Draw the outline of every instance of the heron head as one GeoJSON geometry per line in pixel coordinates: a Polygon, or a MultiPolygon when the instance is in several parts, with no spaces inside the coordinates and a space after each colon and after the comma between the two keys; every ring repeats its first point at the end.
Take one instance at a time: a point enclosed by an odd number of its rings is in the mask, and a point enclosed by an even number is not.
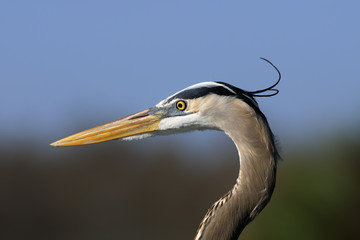
{"type": "Polygon", "coordinates": [[[62,139],[51,144],[53,146],[69,146],[82,145],[102,142],[117,139],[123,139],[128,140],[139,139],[156,135],[161,135],[194,130],[213,129],[217,129],[216,125],[212,123],[210,116],[217,113],[217,108],[223,108],[226,104],[220,104],[221,100],[227,99],[231,95],[235,95],[235,92],[225,85],[221,83],[213,82],[204,82],[186,88],[174,94],[163,100],[153,107],[117,120],[86,130],[62,139]]]}
{"type": "Polygon", "coordinates": [[[271,96],[276,94],[277,90],[272,88],[277,85],[280,80],[280,73],[275,66],[268,62],[279,72],[279,79],[275,84],[265,89],[252,92],[243,90],[223,82],[204,82],[193,85],[182,90],[166,98],[153,107],[106,124],[101,125],[78,133],[62,139],[51,144],[53,146],[71,146],[97,143],[117,139],[125,139],[130,140],[143,138],[151,136],[196,130],[213,129],[223,129],[222,124],[223,118],[231,118],[231,114],[234,110],[234,103],[242,103],[249,109],[254,112],[262,115],[254,98],[261,96],[271,96]],[[261,95],[259,94],[268,91],[273,91],[276,93],[261,95]]]}

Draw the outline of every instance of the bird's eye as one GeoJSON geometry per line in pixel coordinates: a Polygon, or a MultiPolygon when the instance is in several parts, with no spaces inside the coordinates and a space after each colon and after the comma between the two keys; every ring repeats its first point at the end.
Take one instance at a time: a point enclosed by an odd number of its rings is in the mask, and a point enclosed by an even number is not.
{"type": "Polygon", "coordinates": [[[181,101],[176,102],[176,108],[179,110],[184,111],[186,108],[186,103],[184,101],[180,100],[181,101]]]}

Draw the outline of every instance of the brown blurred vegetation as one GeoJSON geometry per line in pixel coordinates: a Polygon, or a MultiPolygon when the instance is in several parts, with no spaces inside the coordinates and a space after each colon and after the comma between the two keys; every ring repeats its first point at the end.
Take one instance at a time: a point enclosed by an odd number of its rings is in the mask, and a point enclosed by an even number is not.
{"type": "MultiPolygon", "coordinates": [[[[229,143],[218,146],[209,146],[209,151],[225,151],[220,154],[215,154],[214,159],[223,156],[221,160],[213,160],[208,165],[203,160],[200,165],[195,159],[204,157],[202,152],[193,152],[194,162],[184,162],[183,156],[175,149],[176,143],[164,139],[155,147],[143,147],[147,140],[134,142],[113,142],[74,148],[52,148],[47,146],[48,142],[41,142],[41,146],[30,142],[3,144],[0,151],[0,239],[126,239],[192,239],[200,222],[208,207],[230,189],[235,181],[239,166],[235,150],[229,143]]],[[[360,142],[357,137],[327,140],[315,147],[304,146],[294,151],[283,153],[284,161],[280,162],[276,188],[271,202],[265,209],[245,230],[239,239],[360,239],[359,183],[360,179],[360,142]]]]}

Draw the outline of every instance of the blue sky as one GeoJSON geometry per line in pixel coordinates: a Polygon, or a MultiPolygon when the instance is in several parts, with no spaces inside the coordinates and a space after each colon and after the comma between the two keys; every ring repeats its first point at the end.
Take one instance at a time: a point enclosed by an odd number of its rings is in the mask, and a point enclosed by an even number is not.
{"type": "Polygon", "coordinates": [[[192,84],[204,81],[224,81],[244,89],[253,90],[264,88],[275,82],[277,78],[276,72],[258,57],[267,57],[281,70],[283,78],[278,87],[280,94],[271,98],[262,98],[258,101],[280,139],[310,138],[329,132],[350,129],[359,124],[360,95],[358,91],[360,79],[360,17],[358,13],[360,6],[358,1],[285,1],[0,1],[0,107],[0,135],[5,136],[18,136],[25,135],[54,140],[79,130],[116,119],[122,116],[150,107],[169,95],[192,84]]]}

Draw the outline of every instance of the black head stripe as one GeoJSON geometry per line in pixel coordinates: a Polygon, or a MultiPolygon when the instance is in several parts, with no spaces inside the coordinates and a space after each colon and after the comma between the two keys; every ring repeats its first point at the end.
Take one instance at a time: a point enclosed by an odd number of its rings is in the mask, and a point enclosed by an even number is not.
{"type": "Polygon", "coordinates": [[[223,82],[207,82],[197,86],[195,85],[185,89],[177,93],[165,100],[165,103],[169,103],[175,99],[193,99],[205,96],[209,94],[215,94],[221,96],[229,96],[234,97],[240,99],[245,102],[254,109],[257,113],[261,113],[257,102],[252,94],[252,93],[236,87],[230,84],[223,82]]]}
{"type": "Polygon", "coordinates": [[[166,102],[170,102],[175,99],[193,99],[205,96],[209,94],[215,94],[223,96],[236,96],[236,92],[232,91],[233,90],[222,83],[220,83],[214,82],[214,85],[206,85],[198,87],[190,88],[185,89],[177,93],[166,100],[166,102]]]}
{"type": "Polygon", "coordinates": [[[224,82],[218,82],[216,83],[222,84],[228,88],[229,88],[237,94],[234,96],[242,100],[248,104],[253,108],[256,110],[257,108],[258,110],[258,104],[253,95],[249,92],[224,82]]]}

